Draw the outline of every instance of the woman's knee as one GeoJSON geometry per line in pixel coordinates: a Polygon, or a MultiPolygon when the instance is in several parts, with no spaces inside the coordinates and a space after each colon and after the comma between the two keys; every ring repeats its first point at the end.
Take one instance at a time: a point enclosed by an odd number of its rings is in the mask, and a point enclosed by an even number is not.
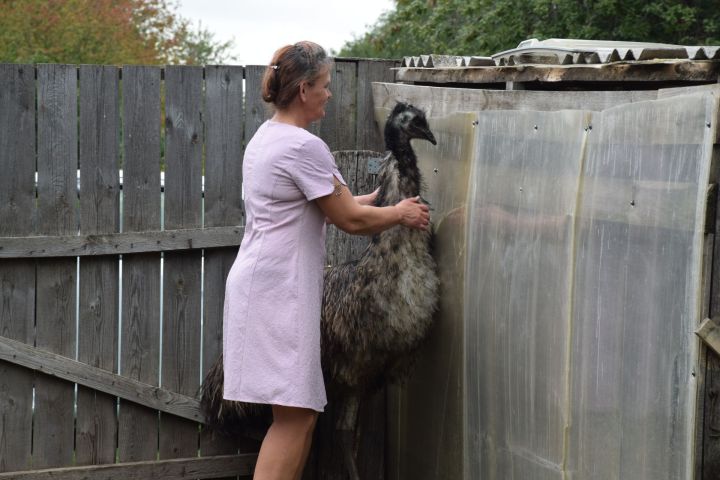
{"type": "Polygon", "coordinates": [[[275,405],[272,407],[273,415],[273,423],[279,426],[291,428],[308,433],[312,433],[316,424],[318,416],[318,412],[305,408],[282,406],[275,405]]]}

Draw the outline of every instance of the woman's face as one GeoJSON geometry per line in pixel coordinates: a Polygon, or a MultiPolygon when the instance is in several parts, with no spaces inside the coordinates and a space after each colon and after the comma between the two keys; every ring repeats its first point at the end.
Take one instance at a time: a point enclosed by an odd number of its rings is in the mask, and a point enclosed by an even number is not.
{"type": "Polygon", "coordinates": [[[305,111],[311,122],[321,119],[325,116],[325,106],[332,95],[329,89],[330,83],[330,71],[329,67],[325,67],[322,72],[318,75],[312,83],[305,83],[303,87],[305,94],[305,111]]]}

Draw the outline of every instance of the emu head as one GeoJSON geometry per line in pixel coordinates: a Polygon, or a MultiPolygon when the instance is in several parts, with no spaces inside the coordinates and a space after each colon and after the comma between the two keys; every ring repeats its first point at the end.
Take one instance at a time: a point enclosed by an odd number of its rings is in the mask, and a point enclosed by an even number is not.
{"type": "Polygon", "coordinates": [[[388,117],[385,126],[384,132],[386,147],[394,152],[398,149],[402,150],[410,148],[410,140],[414,138],[427,140],[435,146],[437,143],[428,125],[426,117],[423,111],[412,105],[402,102],[398,102],[388,117]]]}

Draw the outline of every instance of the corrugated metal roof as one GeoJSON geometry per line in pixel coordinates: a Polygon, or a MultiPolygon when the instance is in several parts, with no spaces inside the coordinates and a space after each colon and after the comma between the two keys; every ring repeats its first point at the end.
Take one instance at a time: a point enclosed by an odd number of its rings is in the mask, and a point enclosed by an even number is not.
{"type": "Polygon", "coordinates": [[[412,56],[404,57],[402,63],[401,67],[439,68],[476,66],[496,66],[495,62],[491,57],[471,56],[435,55],[422,55],[418,56],[412,56]]]}
{"type": "Polygon", "coordinates": [[[517,48],[491,55],[496,65],[539,64],[586,64],[609,63],[619,61],[637,61],[659,59],[686,59],[697,60],[720,59],[720,46],[689,46],[653,43],[583,40],[573,39],[550,39],[542,41],[531,39],[520,43],[517,48]]]}
{"type": "Polygon", "coordinates": [[[425,55],[404,58],[401,67],[439,68],[477,66],[509,66],[525,64],[542,64],[557,65],[580,64],[599,64],[623,61],[637,61],[663,59],[720,60],[720,46],[690,46],[654,43],[568,39],[549,39],[541,41],[537,39],[529,39],[520,43],[517,48],[500,52],[489,57],[469,56],[425,55]]]}

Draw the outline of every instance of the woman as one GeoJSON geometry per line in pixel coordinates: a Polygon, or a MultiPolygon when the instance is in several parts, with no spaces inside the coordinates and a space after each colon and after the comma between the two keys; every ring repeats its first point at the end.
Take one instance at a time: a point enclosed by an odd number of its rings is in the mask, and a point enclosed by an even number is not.
{"type": "Polygon", "coordinates": [[[326,144],[305,129],[325,115],[325,106],[330,98],[330,60],[320,46],[311,42],[301,42],[278,49],[265,73],[262,86],[263,99],[275,106],[275,115],[260,127],[247,146],[243,166],[243,185],[246,215],[245,233],[238,254],[227,278],[224,317],[224,399],[272,405],[273,422],[262,444],[255,470],[255,479],[299,479],[307,457],[317,416],[327,403],[320,362],[320,314],[325,254],[325,222],[331,222],[348,233],[372,234],[397,225],[421,229],[428,228],[429,211],[417,198],[405,199],[393,207],[370,207],[375,195],[352,197],[326,144]]]}

